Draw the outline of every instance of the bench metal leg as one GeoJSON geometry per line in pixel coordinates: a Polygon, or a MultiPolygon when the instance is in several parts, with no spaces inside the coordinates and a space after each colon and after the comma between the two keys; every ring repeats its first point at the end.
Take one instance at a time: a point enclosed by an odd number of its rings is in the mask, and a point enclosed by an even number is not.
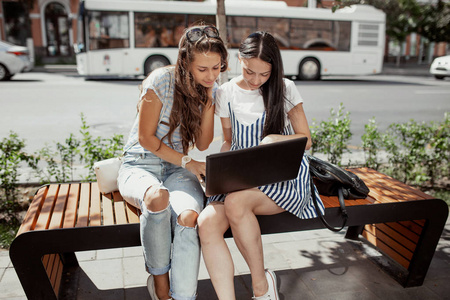
{"type": "MultiPolygon", "coordinates": [[[[10,257],[26,295],[28,300],[41,299],[55,300],[57,299],[49,278],[42,262],[42,256],[30,249],[34,249],[32,247],[16,250],[13,243],[10,249],[10,257]]],[[[20,242],[17,246],[19,247],[20,242]]]]}
{"type": "MultiPolygon", "coordinates": [[[[396,278],[403,286],[408,287],[418,286],[422,285],[433,257],[448,216],[448,206],[443,200],[437,199],[423,200],[350,206],[347,207],[349,218],[347,223],[348,227],[348,231],[346,237],[352,239],[357,239],[363,227],[368,224],[408,221],[425,219],[426,221],[421,234],[409,266],[408,270],[405,269],[405,274],[396,278]]],[[[312,219],[300,220],[293,215],[286,212],[272,216],[257,216],[260,223],[261,232],[265,234],[307,230],[325,228],[318,218],[312,219]]],[[[327,208],[325,214],[328,222],[334,226],[341,224],[341,219],[339,208],[334,207],[332,208],[327,208]]],[[[229,238],[232,233],[228,233],[224,235],[229,238]]]]}
{"type": "Polygon", "coordinates": [[[422,200],[392,203],[388,203],[359,206],[351,206],[347,208],[349,216],[348,225],[351,227],[370,224],[405,221],[418,220],[425,219],[425,223],[411,260],[406,278],[402,284],[405,287],[412,287],[422,285],[435,252],[438,243],[446,223],[449,211],[447,204],[443,200],[437,199],[430,200],[422,200]]]}
{"type": "Polygon", "coordinates": [[[345,238],[353,240],[357,240],[359,239],[359,235],[363,232],[364,226],[352,226],[348,227],[345,237],[345,238]]]}
{"type": "Polygon", "coordinates": [[[105,249],[138,246],[140,245],[139,224],[127,224],[123,225],[88,227],[34,231],[26,232],[16,237],[10,248],[10,257],[23,288],[28,299],[33,300],[56,300],[57,298],[51,284],[41,259],[46,254],[59,253],[65,263],[69,266],[79,266],[74,252],[81,251],[105,249]]]}

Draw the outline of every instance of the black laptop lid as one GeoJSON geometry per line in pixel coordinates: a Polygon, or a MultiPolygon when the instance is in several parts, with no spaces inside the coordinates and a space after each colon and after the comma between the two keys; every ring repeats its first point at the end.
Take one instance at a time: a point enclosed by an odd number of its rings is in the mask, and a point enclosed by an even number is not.
{"type": "Polygon", "coordinates": [[[290,180],[297,177],[307,142],[307,137],[293,139],[237,150],[218,153],[207,156],[206,161],[206,187],[205,194],[209,196],[226,193],[239,190],[247,189],[273,183],[290,180]]]}

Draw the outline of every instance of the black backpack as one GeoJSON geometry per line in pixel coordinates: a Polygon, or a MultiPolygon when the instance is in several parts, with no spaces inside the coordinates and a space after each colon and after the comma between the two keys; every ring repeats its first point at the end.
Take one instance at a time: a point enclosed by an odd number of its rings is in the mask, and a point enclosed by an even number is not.
{"type": "Polygon", "coordinates": [[[307,157],[310,165],[311,187],[312,195],[315,207],[319,217],[325,226],[329,229],[336,232],[341,230],[345,227],[348,217],[347,210],[346,212],[344,199],[365,199],[369,193],[369,189],[359,177],[353,173],[328,162],[322,160],[316,157],[308,155],[307,157]],[[335,228],[328,224],[319,210],[313,187],[316,185],[319,194],[327,196],[338,196],[343,220],[343,225],[339,228],[335,228]]]}

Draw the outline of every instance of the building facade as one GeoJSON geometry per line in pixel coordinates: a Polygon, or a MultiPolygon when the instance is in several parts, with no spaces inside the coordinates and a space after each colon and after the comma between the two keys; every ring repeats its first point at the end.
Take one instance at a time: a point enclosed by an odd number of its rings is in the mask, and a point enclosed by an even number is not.
{"type": "Polygon", "coordinates": [[[79,4],[79,0],[28,0],[24,1],[10,0],[0,0],[0,39],[18,45],[27,46],[35,60],[35,64],[46,63],[67,63],[74,62],[74,55],[72,46],[75,41],[77,27],[76,22],[79,4]]]}

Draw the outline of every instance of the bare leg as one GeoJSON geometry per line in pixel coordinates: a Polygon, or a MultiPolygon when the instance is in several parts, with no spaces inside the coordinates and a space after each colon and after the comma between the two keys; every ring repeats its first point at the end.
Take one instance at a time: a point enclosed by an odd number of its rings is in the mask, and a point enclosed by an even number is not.
{"type": "Polygon", "coordinates": [[[229,194],[225,201],[225,212],[230,224],[235,242],[248,265],[251,273],[254,296],[258,297],[263,295],[267,292],[268,288],[267,280],[265,275],[264,266],[264,260],[261,233],[258,221],[255,215],[271,215],[285,211],[258,189],[250,189],[229,194]]]}
{"type": "Polygon", "coordinates": [[[225,241],[223,235],[229,227],[228,221],[225,215],[225,209],[222,203],[215,202],[207,206],[201,213],[198,220],[199,230],[199,234],[202,248],[203,258],[215,290],[217,295],[220,300],[235,300],[234,281],[234,266],[231,254],[225,241]]]}

